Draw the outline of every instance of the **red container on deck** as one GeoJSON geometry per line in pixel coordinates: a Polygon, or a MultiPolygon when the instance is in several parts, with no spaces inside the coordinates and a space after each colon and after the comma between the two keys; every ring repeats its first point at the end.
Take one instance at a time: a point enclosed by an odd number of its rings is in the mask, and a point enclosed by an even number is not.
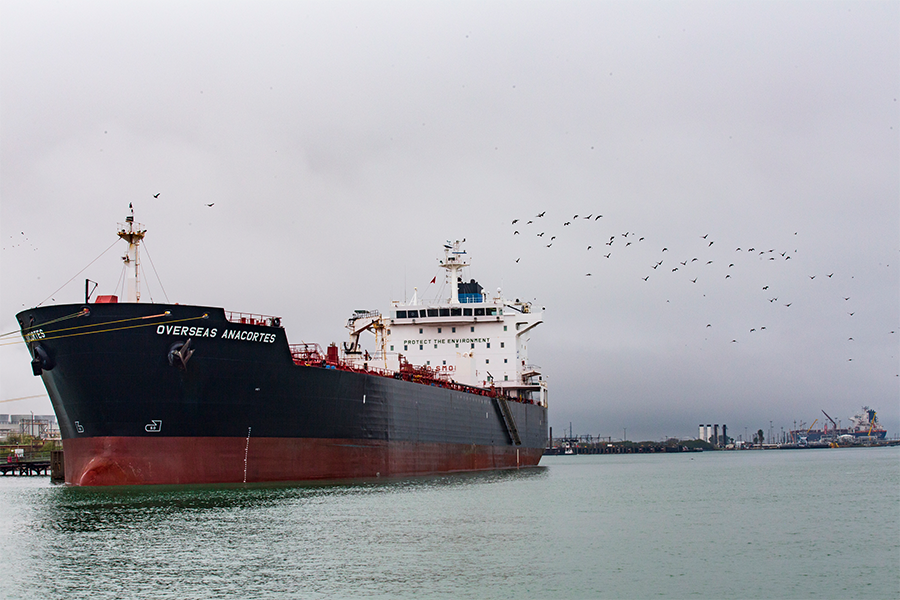
{"type": "Polygon", "coordinates": [[[96,299],[95,303],[117,303],[117,295],[98,295],[96,299]]]}

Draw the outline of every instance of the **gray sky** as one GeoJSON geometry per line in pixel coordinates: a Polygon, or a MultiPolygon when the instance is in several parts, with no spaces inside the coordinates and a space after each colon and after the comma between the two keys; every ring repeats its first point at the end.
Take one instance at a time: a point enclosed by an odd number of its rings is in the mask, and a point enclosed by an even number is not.
{"type": "MultiPolygon", "coordinates": [[[[4,3],[0,9],[0,321],[3,333],[16,329],[15,312],[39,304],[80,302],[86,277],[101,283],[98,293],[114,293],[121,271],[122,242],[75,276],[116,240],[115,227],[133,202],[137,219],[148,227],[145,298],[282,316],[291,343],[343,341],[345,320],[354,309],[388,308],[390,300],[428,292],[444,240],[466,238],[473,276],[487,288],[546,306],[545,323],[534,332],[530,352],[550,380],[551,423],[557,436],[572,422],[576,433],[643,439],[696,435],[698,423],[725,423],[731,435],[822,418],[821,408],[844,423],[865,403],[876,409],[890,436],[900,433],[900,148],[900,3],[891,2],[154,2],[4,3]]],[[[43,393],[23,344],[0,347],[3,401],[43,393]]],[[[0,404],[3,413],[52,412],[47,397],[0,404]]]]}

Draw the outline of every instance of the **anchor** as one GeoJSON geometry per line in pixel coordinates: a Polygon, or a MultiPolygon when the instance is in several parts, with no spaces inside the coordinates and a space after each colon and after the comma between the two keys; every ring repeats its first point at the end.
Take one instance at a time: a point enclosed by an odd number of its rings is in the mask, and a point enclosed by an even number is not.
{"type": "Polygon", "coordinates": [[[168,359],[170,366],[177,366],[186,371],[186,365],[195,350],[191,349],[190,350],[191,338],[189,338],[184,342],[175,342],[170,348],[168,354],[168,359]]]}

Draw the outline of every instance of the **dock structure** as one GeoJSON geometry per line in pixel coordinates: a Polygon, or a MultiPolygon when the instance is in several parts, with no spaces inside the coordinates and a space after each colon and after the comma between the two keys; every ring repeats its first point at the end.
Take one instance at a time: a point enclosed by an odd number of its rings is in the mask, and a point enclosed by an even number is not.
{"type": "Polygon", "coordinates": [[[672,453],[677,452],[696,452],[711,448],[709,444],[701,445],[691,442],[684,442],[676,444],[670,443],[641,442],[637,443],[627,442],[587,441],[574,438],[555,440],[553,444],[544,450],[544,455],[598,454],[672,453]]]}
{"type": "Polygon", "coordinates": [[[26,476],[49,475],[51,470],[51,458],[48,456],[42,459],[0,463],[0,473],[3,476],[11,475],[26,476]]]}
{"type": "Polygon", "coordinates": [[[0,476],[43,476],[50,475],[52,480],[59,481],[64,478],[64,470],[63,453],[62,449],[46,451],[23,451],[23,449],[16,449],[4,459],[0,458],[0,476]]]}

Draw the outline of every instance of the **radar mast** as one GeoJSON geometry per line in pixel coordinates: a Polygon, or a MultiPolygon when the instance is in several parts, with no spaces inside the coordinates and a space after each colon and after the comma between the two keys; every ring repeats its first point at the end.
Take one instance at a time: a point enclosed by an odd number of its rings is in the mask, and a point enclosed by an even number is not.
{"type": "Polygon", "coordinates": [[[127,285],[125,302],[139,302],[140,298],[139,267],[139,245],[146,232],[142,224],[134,222],[134,215],[133,206],[129,202],[130,215],[126,216],[125,223],[118,223],[118,236],[127,241],[129,245],[126,255],[122,257],[125,265],[127,285]],[[129,268],[133,265],[133,271],[129,268]]]}

